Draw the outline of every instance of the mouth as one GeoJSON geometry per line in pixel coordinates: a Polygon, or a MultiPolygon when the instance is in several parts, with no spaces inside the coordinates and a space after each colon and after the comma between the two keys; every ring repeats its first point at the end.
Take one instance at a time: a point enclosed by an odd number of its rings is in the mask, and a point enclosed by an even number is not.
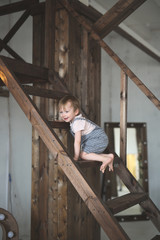
{"type": "Polygon", "coordinates": [[[64,121],[66,121],[70,118],[64,118],[64,121]]]}

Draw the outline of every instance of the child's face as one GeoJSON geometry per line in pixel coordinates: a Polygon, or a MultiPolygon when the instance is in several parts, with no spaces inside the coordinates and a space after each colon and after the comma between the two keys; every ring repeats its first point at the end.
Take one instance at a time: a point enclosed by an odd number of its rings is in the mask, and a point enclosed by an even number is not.
{"type": "Polygon", "coordinates": [[[79,110],[77,109],[78,110],[74,110],[74,107],[73,107],[71,102],[67,102],[65,105],[60,107],[59,112],[60,116],[62,119],[63,120],[66,122],[72,122],[77,114],[78,114],[79,110]]]}

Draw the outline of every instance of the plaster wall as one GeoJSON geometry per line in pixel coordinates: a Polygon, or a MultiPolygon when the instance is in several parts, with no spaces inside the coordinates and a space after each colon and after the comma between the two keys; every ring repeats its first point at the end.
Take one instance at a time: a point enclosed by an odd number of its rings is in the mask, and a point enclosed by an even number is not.
{"type": "MultiPolygon", "coordinates": [[[[5,98],[0,98],[0,182],[5,183],[0,185],[0,207],[4,207],[13,213],[18,222],[20,230],[20,239],[26,240],[30,240],[30,220],[31,198],[31,159],[32,129],[31,125],[11,95],[9,99],[5,98]],[[9,182],[9,173],[11,177],[11,182],[9,182]]],[[[150,195],[156,204],[160,209],[160,196],[159,185],[160,177],[159,173],[160,165],[160,148],[159,127],[160,117],[159,112],[155,107],[140,91],[129,78],[128,117],[128,121],[139,122],[147,122],[148,148],[149,170],[149,183],[150,195]]],[[[110,34],[105,40],[116,52],[124,61],[136,74],[153,92],[160,99],[160,85],[159,81],[160,75],[159,63],[154,60],[119,36],[115,34],[110,34]]],[[[120,91],[120,68],[110,59],[106,53],[102,50],[102,125],[107,121],[120,121],[120,103],[119,99],[120,91]]],[[[16,34],[9,44],[14,50],[28,62],[31,62],[32,56],[32,29],[31,18],[29,18],[24,25],[16,34]]],[[[14,23],[22,13],[11,14],[9,17],[1,17],[0,26],[1,29],[0,36],[3,39],[6,34],[14,23]]],[[[127,229],[133,234],[132,228],[127,225],[127,229]]],[[[3,50],[1,54],[8,56],[8,54],[3,50]]],[[[137,228],[136,223],[134,228],[137,228]]],[[[6,4],[6,0],[3,2],[6,4]]]]}

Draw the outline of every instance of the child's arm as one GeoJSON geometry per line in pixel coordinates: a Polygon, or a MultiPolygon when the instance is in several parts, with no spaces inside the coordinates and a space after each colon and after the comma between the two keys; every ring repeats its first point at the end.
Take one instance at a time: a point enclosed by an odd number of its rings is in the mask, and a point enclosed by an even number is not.
{"type": "Polygon", "coordinates": [[[74,142],[74,160],[76,160],[77,161],[79,157],[80,153],[81,143],[81,131],[79,131],[75,133],[74,142]]]}

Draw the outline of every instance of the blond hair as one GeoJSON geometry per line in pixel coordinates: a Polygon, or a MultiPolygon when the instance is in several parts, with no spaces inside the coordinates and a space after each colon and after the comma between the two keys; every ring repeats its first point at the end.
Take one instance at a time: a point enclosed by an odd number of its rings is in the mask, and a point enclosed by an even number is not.
{"type": "Polygon", "coordinates": [[[71,103],[74,109],[74,111],[79,110],[80,112],[80,105],[78,100],[75,96],[71,95],[68,95],[64,96],[61,100],[60,98],[59,105],[59,110],[60,108],[60,107],[65,106],[69,101],[71,103]]]}

